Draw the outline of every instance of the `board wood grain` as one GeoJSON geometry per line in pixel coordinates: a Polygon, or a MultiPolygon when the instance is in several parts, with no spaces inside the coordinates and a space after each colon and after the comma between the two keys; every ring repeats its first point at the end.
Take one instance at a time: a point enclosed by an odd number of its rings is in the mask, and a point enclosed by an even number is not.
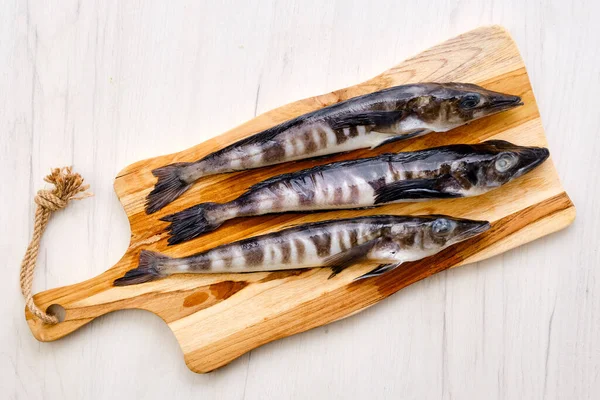
{"type": "Polygon", "coordinates": [[[181,245],[166,247],[166,224],[158,220],[163,216],[181,210],[201,201],[227,201],[237,196],[254,183],[275,175],[334,161],[374,155],[384,152],[412,150],[455,143],[475,143],[490,139],[505,139],[520,145],[547,146],[538,110],[525,67],[514,42],[501,27],[493,26],[474,30],[436,46],[361,84],[289,104],[266,113],[220,136],[181,152],[138,162],[126,168],[117,176],[114,187],[131,223],[131,243],[126,253],[117,264],[99,276],[78,284],[50,290],[37,294],[34,301],[43,309],[57,303],[66,310],[65,320],[56,325],[46,325],[26,311],[28,325],[37,340],[48,341],[59,339],[103,314],[121,309],[136,308],[148,310],[160,316],[172,330],[181,346],[188,367],[195,372],[209,372],[262,344],[346,317],[372,305],[412,283],[443,270],[487,258],[563,228],[574,220],[575,209],[560,183],[551,159],[533,172],[483,196],[471,198],[391,205],[367,210],[349,210],[308,214],[290,214],[239,219],[226,223],[217,231],[181,245]],[[520,95],[525,103],[523,107],[478,121],[444,134],[431,134],[414,140],[392,144],[373,151],[364,150],[322,159],[291,163],[250,171],[204,178],[176,201],[155,214],[145,215],[144,199],[155,183],[151,169],[174,162],[192,161],[244,137],[301,114],[353,97],[396,85],[424,81],[458,81],[475,83],[490,89],[520,95]],[[319,269],[245,274],[181,275],[136,286],[112,287],[112,281],[136,266],[139,250],[148,249],[174,256],[184,256],[236,240],[277,230],[289,225],[328,219],[377,214],[425,214],[438,213],[492,221],[492,229],[481,236],[448,249],[433,258],[411,263],[380,277],[354,282],[354,278],[366,272],[371,266],[355,266],[328,281],[329,269],[319,269]]]}

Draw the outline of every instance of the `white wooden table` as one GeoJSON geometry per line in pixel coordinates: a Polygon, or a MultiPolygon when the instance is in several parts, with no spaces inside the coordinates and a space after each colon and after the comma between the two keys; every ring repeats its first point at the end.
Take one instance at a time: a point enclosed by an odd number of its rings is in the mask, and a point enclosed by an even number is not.
{"type": "Polygon", "coordinates": [[[568,1],[370,1],[266,1],[137,1],[55,1],[1,0],[0,5],[0,183],[0,252],[4,258],[0,283],[0,397],[11,399],[157,398],[231,399],[464,398],[497,399],[599,399],[600,395],[600,77],[600,7],[590,0],[570,5],[568,1]],[[517,41],[528,68],[555,161],[564,186],[578,208],[578,218],[572,227],[485,262],[452,270],[418,283],[354,317],[264,346],[209,375],[197,375],[186,369],[176,340],[160,318],[139,310],[110,314],[57,342],[37,343],[26,326],[18,283],[18,267],[32,230],[33,196],[51,167],[73,164],[92,186],[95,198],[76,203],[54,217],[44,239],[34,287],[36,291],[86,280],[114,264],[126,249],[129,233],[128,222],[112,190],[113,177],[122,167],[137,160],[187,148],[278,105],[360,82],[436,43],[473,28],[492,23],[505,25],[517,41]]]}

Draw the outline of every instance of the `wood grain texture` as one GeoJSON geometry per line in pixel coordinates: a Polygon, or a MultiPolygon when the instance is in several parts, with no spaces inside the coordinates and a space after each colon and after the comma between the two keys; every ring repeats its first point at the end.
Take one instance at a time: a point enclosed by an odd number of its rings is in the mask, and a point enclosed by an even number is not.
{"type": "Polygon", "coordinates": [[[112,311],[131,308],[141,308],[157,314],[169,325],[181,347],[188,367],[196,372],[209,372],[262,344],[346,317],[374,304],[410,284],[443,270],[486,258],[565,227],[574,220],[575,210],[561,185],[551,159],[533,172],[501,188],[479,197],[388,206],[367,210],[349,210],[306,215],[298,214],[242,219],[227,223],[217,231],[181,245],[166,247],[165,223],[157,221],[161,216],[183,209],[200,201],[225,201],[237,196],[253,183],[277,174],[331,161],[365,156],[383,152],[411,150],[454,143],[475,143],[490,139],[503,139],[522,145],[547,145],[535,99],[523,62],[513,41],[501,27],[493,26],[472,31],[445,42],[414,57],[362,84],[286,105],[268,112],[222,135],[182,152],[135,163],[119,173],[115,182],[115,190],[127,213],[131,227],[131,243],[124,257],[110,270],[88,281],[40,293],[34,299],[43,308],[58,303],[66,309],[66,320],[55,326],[45,325],[26,312],[28,324],[37,339],[51,341],[63,337],[97,317],[112,311]],[[397,143],[374,151],[358,151],[318,161],[306,161],[246,172],[205,178],[179,199],[156,214],[146,215],[143,208],[145,198],[155,182],[150,170],[177,161],[192,161],[248,135],[303,113],[356,96],[399,84],[423,81],[459,81],[476,83],[490,89],[520,95],[526,105],[519,109],[481,120],[446,134],[433,134],[411,141],[397,143]],[[288,225],[325,219],[387,213],[392,214],[416,214],[443,213],[459,217],[490,220],[494,228],[482,236],[449,249],[436,257],[407,265],[389,274],[356,283],[351,282],[370,267],[354,267],[328,281],[329,270],[322,269],[269,273],[178,276],[137,286],[112,288],[112,281],[137,264],[140,249],[151,249],[175,256],[184,256],[245,237],[273,231],[288,225]]]}

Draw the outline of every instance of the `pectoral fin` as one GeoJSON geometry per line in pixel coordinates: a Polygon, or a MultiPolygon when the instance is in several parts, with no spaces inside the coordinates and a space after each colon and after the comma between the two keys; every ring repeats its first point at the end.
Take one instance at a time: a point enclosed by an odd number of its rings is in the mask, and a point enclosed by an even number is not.
{"type": "Polygon", "coordinates": [[[376,268],[367,273],[360,276],[354,279],[354,281],[361,280],[367,278],[379,276],[384,274],[396,268],[402,264],[402,262],[398,263],[392,264],[382,264],[380,265],[376,268]]]}
{"type": "Polygon", "coordinates": [[[424,129],[420,129],[415,131],[397,135],[389,138],[371,147],[371,149],[375,149],[381,146],[395,142],[404,140],[416,137],[421,136],[428,133],[429,131],[424,129]]]}
{"type": "Polygon", "coordinates": [[[389,126],[399,121],[403,115],[402,111],[370,111],[372,112],[351,113],[344,115],[334,117],[329,121],[331,129],[341,129],[356,126],[389,126]]]}
{"type": "Polygon", "coordinates": [[[369,252],[376,244],[380,242],[384,238],[377,238],[372,240],[329,257],[324,261],[324,266],[332,268],[332,272],[328,279],[330,279],[348,267],[365,260],[369,252]]]}
{"type": "Polygon", "coordinates": [[[436,198],[451,198],[462,197],[461,194],[444,191],[444,184],[448,179],[455,180],[449,175],[445,175],[435,179],[414,179],[395,182],[378,188],[375,192],[375,200],[374,204],[380,204],[403,200],[427,199],[436,198]]]}

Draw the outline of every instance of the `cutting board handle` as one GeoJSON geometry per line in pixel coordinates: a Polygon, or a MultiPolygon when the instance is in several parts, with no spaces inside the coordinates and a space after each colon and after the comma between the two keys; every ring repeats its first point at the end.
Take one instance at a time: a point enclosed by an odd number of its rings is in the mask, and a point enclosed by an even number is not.
{"type": "Polygon", "coordinates": [[[34,296],[34,301],[40,309],[59,316],[59,324],[47,324],[33,314],[26,307],[25,312],[27,322],[34,336],[41,341],[53,341],[61,338],[99,317],[110,312],[126,309],[143,309],[154,313],[168,323],[220,303],[250,285],[296,277],[299,271],[285,271],[245,274],[210,274],[175,276],[139,285],[117,287],[112,285],[114,280],[123,276],[126,271],[137,266],[138,252],[128,252],[114,267],[91,279],[71,285],[44,291],[34,296]],[[179,290],[172,291],[172,285],[179,285],[179,290]]]}
{"type": "Polygon", "coordinates": [[[25,312],[27,322],[34,336],[41,341],[52,341],[67,335],[96,318],[112,311],[130,308],[136,308],[130,298],[117,293],[120,288],[113,287],[110,283],[114,280],[113,275],[105,272],[97,277],[75,284],[45,291],[34,296],[34,300],[37,306],[42,310],[58,317],[59,321],[57,324],[47,324],[33,314],[26,307],[25,312]]]}
{"type": "MultiPolygon", "coordinates": [[[[53,327],[61,329],[66,325],[73,326],[73,323],[63,323],[72,319],[75,313],[69,312],[67,317],[67,309],[56,299],[51,295],[59,295],[63,292],[59,290],[46,292],[51,296],[32,296],[32,289],[33,279],[36,266],[41,239],[53,213],[66,207],[73,200],[80,200],[92,196],[88,190],[90,185],[84,184],[83,176],[73,171],[71,167],[53,168],[50,174],[43,179],[54,187],[48,189],[42,189],[38,191],[34,199],[36,206],[33,234],[21,264],[20,275],[20,281],[21,291],[25,299],[27,319],[28,323],[46,328],[53,327]]],[[[85,287],[85,283],[68,287],[71,293],[82,293],[77,286],[85,287]]],[[[44,340],[40,334],[39,340],[44,340]]],[[[89,322],[94,318],[88,318],[89,322]]]]}

